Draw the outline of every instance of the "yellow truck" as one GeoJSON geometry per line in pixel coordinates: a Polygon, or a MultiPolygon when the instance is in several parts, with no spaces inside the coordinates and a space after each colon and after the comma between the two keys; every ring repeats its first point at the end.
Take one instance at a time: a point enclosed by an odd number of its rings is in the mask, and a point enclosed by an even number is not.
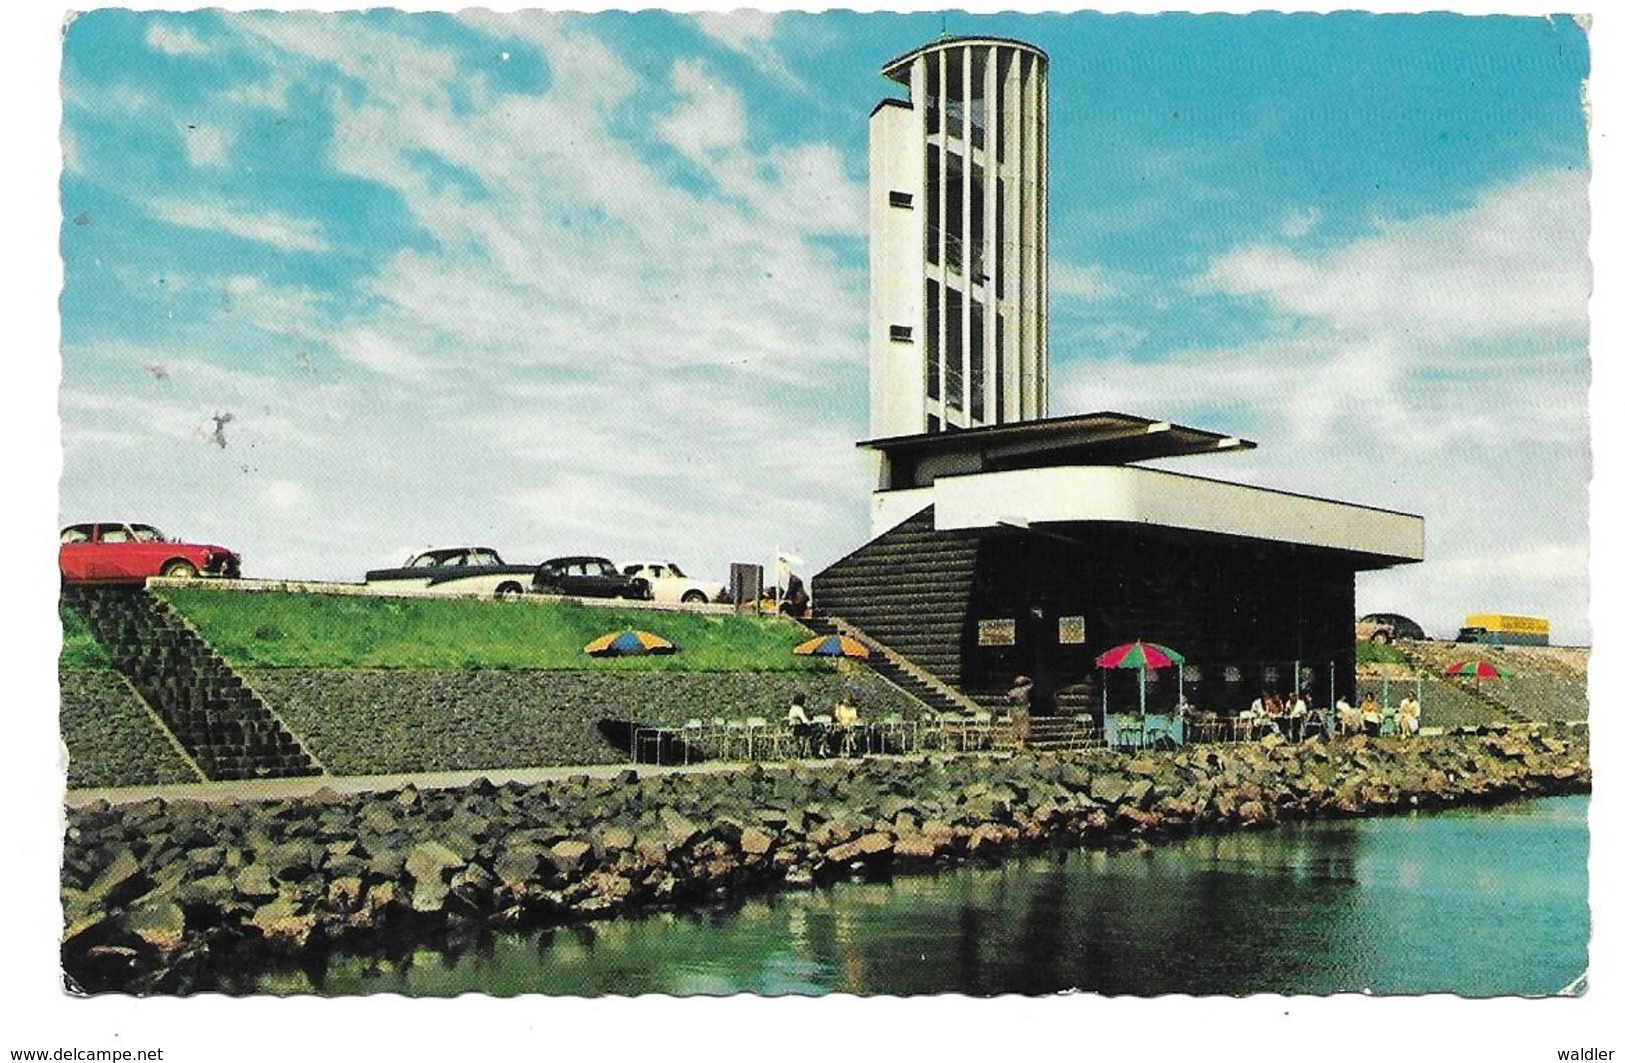
{"type": "Polygon", "coordinates": [[[1506,614],[1471,614],[1466,617],[1455,641],[1499,645],[1549,645],[1550,623],[1548,618],[1506,614]]]}

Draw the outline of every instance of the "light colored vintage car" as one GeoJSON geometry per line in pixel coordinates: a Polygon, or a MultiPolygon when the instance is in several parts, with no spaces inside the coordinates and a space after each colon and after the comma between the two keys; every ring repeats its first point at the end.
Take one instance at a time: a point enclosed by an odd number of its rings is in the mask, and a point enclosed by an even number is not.
{"type": "Polygon", "coordinates": [[[698,604],[715,602],[724,596],[725,586],[720,583],[696,579],[685,574],[678,565],[666,561],[641,561],[623,566],[623,575],[645,578],[649,582],[655,602],[698,604]]]}
{"type": "Polygon", "coordinates": [[[536,565],[512,565],[505,563],[495,550],[483,547],[457,547],[429,550],[413,555],[400,567],[374,570],[366,572],[366,584],[384,589],[417,591],[458,596],[492,597],[502,599],[516,598],[526,593],[536,571],[536,565]]]}

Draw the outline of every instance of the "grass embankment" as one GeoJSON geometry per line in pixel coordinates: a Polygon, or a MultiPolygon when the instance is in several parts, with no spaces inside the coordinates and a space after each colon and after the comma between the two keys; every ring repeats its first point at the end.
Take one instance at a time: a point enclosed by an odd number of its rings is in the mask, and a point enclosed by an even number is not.
{"type": "Polygon", "coordinates": [[[229,593],[207,588],[166,588],[160,592],[234,668],[507,669],[708,672],[825,672],[833,668],[828,660],[794,656],[791,649],[809,636],[803,628],[782,619],[708,615],[562,602],[395,598],[265,592],[229,593]],[[650,631],[680,646],[673,655],[595,660],[581,649],[598,636],[628,628],[650,631]]]}
{"type": "Polygon", "coordinates": [[[79,614],[70,609],[59,605],[59,616],[61,621],[63,638],[59,659],[59,668],[67,670],[98,670],[110,667],[111,662],[104,648],[93,638],[79,614]]]}
{"type": "Polygon", "coordinates": [[[1406,665],[1410,663],[1408,658],[1399,650],[1391,645],[1360,639],[1356,643],[1356,665],[1375,664],[1389,664],[1406,665]]]}

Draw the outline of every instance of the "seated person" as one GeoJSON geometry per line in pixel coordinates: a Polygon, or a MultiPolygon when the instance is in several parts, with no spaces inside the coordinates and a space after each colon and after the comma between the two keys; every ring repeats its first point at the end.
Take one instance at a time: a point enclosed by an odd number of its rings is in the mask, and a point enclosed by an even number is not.
{"type": "Polygon", "coordinates": [[[818,730],[806,713],[804,693],[798,691],[793,694],[786,718],[786,723],[800,755],[807,755],[816,751],[820,745],[818,730]]]}
{"type": "Polygon", "coordinates": [[[834,708],[832,737],[838,738],[839,748],[843,755],[848,755],[854,751],[859,723],[859,716],[851,695],[843,695],[834,708]]]}
{"type": "Polygon", "coordinates": [[[1383,716],[1382,710],[1378,705],[1373,694],[1368,692],[1362,701],[1360,708],[1361,723],[1365,734],[1374,737],[1380,735],[1383,716]]]}
{"type": "Polygon", "coordinates": [[[1346,697],[1339,696],[1335,704],[1335,712],[1339,733],[1346,735],[1358,734],[1361,729],[1361,712],[1350,704],[1346,697]]]}
{"type": "Polygon", "coordinates": [[[1402,736],[1412,736],[1419,733],[1419,722],[1420,706],[1416,700],[1408,696],[1401,701],[1396,719],[1397,731],[1402,736]]]}

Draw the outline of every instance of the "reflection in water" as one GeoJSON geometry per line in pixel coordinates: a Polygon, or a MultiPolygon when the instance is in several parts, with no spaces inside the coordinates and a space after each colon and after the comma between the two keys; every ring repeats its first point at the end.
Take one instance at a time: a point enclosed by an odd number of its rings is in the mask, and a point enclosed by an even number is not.
{"type": "Polygon", "coordinates": [[[459,992],[588,994],[1046,993],[1072,988],[1105,994],[1331,992],[1506,994],[1553,994],[1585,969],[1588,936],[1586,798],[1559,798],[1496,810],[1290,826],[1272,831],[1197,838],[1153,849],[1082,851],[1024,858],[991,868],[962,869],[748,900],[734,909],[662,914],[520,935],[499,934],[454,948],[417,948],[392,957],[333,957],[323,970],[261,973],[256,992],[455,994],[459,992]]]}

